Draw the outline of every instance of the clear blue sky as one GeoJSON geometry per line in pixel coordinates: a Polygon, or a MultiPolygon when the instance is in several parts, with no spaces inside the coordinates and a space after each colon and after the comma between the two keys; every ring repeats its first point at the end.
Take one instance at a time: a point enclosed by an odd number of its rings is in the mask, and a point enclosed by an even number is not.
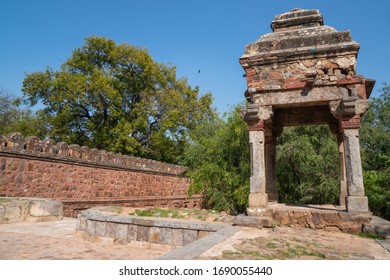
{"type": "Polygon", "coordinates": [[[271,1],[251,0],[240,1],[236,0],[138,0],[46,0],[23,1],[17,0],[0,0],[0,88],[18,96],[22,95],[21,91],[22,83],[26,72],[43,71],[49,66],[56,70],[71,54],[74,49],[83,45],[85,37],[93,35],[109,37],[119,43],[123,42],[147,48],[155,60],[176,65],[178,77],[187,77],[192,86],[199,85],[202,94],[210,90],[215,98],[215,105],[219,112],[226,111],[230,105],[234,105],[244,100],[243,95],[246,88],[243,70],[237,61],[244,51],[245,45],[255,41],[263,34],[271,32],[270,24],[275,15],[286,12],[294,8],[319,9],[324,18],[324,23],[339,30],[351,30],[353,39],[361,44],[358,60],[358,73],[377,80],[373,95],[378,97],[378,90],[384,81],[390,82],[390,0],[347,0],[343,1],[329,0],[313,0],[299,1],[275,0],[271,1]]]}

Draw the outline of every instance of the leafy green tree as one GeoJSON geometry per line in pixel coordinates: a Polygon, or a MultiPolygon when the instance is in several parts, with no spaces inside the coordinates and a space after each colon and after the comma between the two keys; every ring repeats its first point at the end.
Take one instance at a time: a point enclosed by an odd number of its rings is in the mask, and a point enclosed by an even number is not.
{"type": "Polygon", "coordinates": [[[192,141],[188,143],[185,150],[183,163],[189,167],[188,176],[192,179],[191,184],[191,193],[204,193],[204,207],[217,210],[221,210],[237,212],[244,212],[246,208],[249,193],[250,161],[248,134],[246,129],[246,125],[240,117],[237,109],[233,109],[223,118],[216,118],[210,121],[203,122],[192,134],[192,141]]]}
{"type": "Polygon", "coordinates": [[[390,85],[384,84],[383,88],[380,90],[381,94],[378,98],[372,98],[370,102],[370,107],[363,118],[360,133],[360,137],[364,175],[364,180],[366,191],[369,201],[370,210],[375,214],[390,220],[390,85]]]}
{"type": "Polygon", "coordinates": [[[20,107],[20,100],[7,93],[5,90],[0,90],[0,135],[5,135],[11,132],[21,132],[22,134],[27,136],[31,135],[35,135],[39,137],[44,138],[47,134],[49,128],[48,128],[46,120],[46,116],[41,113],[39,114],[33,112],[32,110],[20,107]]]}
{"type": "Polygon", "coordinates": [[[190,131],[196,127],[203,119],[212,118],[214,112],[211,107],[212,99],[210,92],[199,98],[199,89],[190,87],[185,79],[177,79],[175,67],[155,62],[148,53],[146,49],[135,47],[125,43],[117,44],[112,40],[101,37],[90,37],[85,39],[85,45],[73,51],[72,55],[62,66],[60,71],[54,71],[48,67],[47,71],[30,73],[26,76],[23,83],[24,101],[31,106],[40,102],[44,107],[41,112],[49,118],[51,129],[48,136],[54,139],[139,156],[170,162],[177,162],[182,153],[190,131]]]}
{"type": "Polygon", "coordinates": [[[328,126],[322,125],[316,126],[286,127],[277,142],[277,185],[279,192],[281,202],[290,203],[318,204],[337,203],[338,195],[339,161],[337,143],[335,137],[331,134],[328,126]]]}
{"type": "Polygon", "coordinates": [[[0,90],[0,134],[6,134],[11,126],[17,121],[18,117],[18,111],[17,107],[15,103],[16,99],[9,94],[4,90],[2,90],[4,89],[0,90]]]}

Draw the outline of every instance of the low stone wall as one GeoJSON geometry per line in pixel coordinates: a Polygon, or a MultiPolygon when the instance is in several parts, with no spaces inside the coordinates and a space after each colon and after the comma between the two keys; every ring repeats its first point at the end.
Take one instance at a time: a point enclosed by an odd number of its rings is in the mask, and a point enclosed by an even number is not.
{"type": "Polygon", "coordinates": [[[26,198],[10,198],[0,197],[0,223],[34,222],[41,222],[48,221],[61,220],[63,213],[63,206],[61,202],[46,199],[26,198]]]}
{"type": "Polygon", "coordinates": [[[144,217],[139,217],[127,215],[121,215],[112,212],[104,211],[104,207],[102,207],[82,211],[78,217],[77,233],[87,239],[94,241],[103,239],[118,243],[147,242],[157,244],[176,246],[183,246],[219,230],[227,226],[223,224],[204,222],[183,221],[171,219],[144,217]]]}
{"type": "Polygon", "coordinates": [[[270,206],[256,217],[239,216],[235,219],[234,224],[239,225],[258,227],[291,226],[304,227],[314,229],[321,229],[329,231],[338,230],[343,232],[354,233],[362,232],[364,225],[369,224],[372,218],[372,213],[357,213],[359,214],[348,213],[346,210],[340,209],[330,205],[326,206],[313,205],[301,206],[296,205],[292,206],[281,204],[275,204],[270,206]]]}
{"type": "Polygon", "coordinates": [[[0,196],[15,197],[41,197],[62,201],[64,205],[64,216],[76,217],[80,210],[102,205],[118,205],[134,207],[156,206],[165,207],[186,207],[191,208],[200,206],[202,195],[194,195],[189,199],[187,195],[190,182],[188,178],[180,175],[187,169],[181,166],[119,154],[77,145],[69,145],[64,142],[57,143],[52,140],[40,140],[35,136],[24,138],[18,133],[12,133],[6,136],[0,136],[0,196]]]}

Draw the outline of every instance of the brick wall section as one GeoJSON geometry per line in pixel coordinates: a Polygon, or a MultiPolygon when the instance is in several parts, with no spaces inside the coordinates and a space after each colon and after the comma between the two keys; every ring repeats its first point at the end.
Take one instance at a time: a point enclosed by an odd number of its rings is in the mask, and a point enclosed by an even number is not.
{"type": "Polygon", "coordinates": [[[64,142],[56,143],[52,140],[41,141],[36,137],[28,137],[24,139],[19,133],[13,133],[6,136],[0,136],[0,196],[23,197],[39,197],[55,199],[64,202],[64,216],[76,216],[80,210],[95,206],[110,205],[115,205],[139,207],[149,206],[188,207],[199,206],[201,199],[200,195],[187,198],[189,179],[179,175],[185,171],[185,167],[150,160],[123,155],[76,145],[68,145],[64,142]]]}

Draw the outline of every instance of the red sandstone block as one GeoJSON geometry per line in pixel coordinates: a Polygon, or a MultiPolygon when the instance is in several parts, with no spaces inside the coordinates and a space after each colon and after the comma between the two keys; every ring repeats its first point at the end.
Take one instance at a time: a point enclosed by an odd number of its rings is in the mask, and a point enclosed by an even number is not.
{"type": "Polygon", "coordinates": [[[290,89],[301,88],[305,87],[306,83],[307,82],[296,81],[298,82],[295,82],[283,85],[282,86],[283,89],[290,89]]]}

